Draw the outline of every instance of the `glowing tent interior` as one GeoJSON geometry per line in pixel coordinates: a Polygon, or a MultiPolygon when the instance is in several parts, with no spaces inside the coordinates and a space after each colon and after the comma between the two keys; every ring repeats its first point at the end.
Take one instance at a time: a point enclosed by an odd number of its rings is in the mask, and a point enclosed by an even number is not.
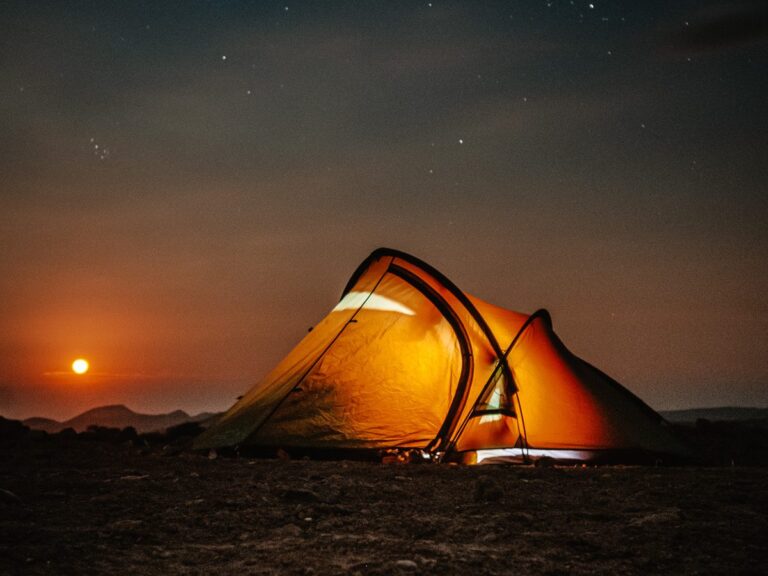
{"type": "Polygon", "coordinates": [[[640,456],[681,455],[685,450],[656,412],[604,373],[572,354],[555,335],[549,314],[543,309],[529,316],[500,308],[468,295],[431,266],[403,252],[384,248],[374,251],[352,275],[338,304],[275,368],[197,439],[197,448],[233,446],[315,450],[358,450],[411,449],[429,456],[475,462],[492,456],[524,460],[545,456],[566,460],[625,460],[640,456]]]}

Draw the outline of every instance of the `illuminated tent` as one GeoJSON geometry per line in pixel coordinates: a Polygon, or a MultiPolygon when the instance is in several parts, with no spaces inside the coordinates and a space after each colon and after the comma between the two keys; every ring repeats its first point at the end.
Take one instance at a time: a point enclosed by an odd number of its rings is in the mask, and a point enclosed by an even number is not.
{"type": "Polygon", "coordinates": [[[390,249],[378,249],[357,268],[338,303],[262,381],[258,383],[196,441],[199,448],[233,446],[334,451],[354,449],[414,449],[433,456],[468,461],[501,456],[526,459],[544,456],[573,460],[590,460],[634,454],[656,455],[680,453],[682,449],[657,413],[604,373],[572,354],[555,335],[549,314],[543,309],[529,316],[503,309],[466,294],[438,271],[410,255],[390,249]]]}

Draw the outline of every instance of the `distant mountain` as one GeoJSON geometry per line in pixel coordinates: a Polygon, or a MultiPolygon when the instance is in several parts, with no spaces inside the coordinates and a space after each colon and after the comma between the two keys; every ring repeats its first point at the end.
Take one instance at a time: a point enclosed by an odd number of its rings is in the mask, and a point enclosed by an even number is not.
{"type": "Polygon", "coordinates": [[[43,430],[50,433],[55,433],[67,428],[72,428],[79,432],[85,431],[90,426],[94,425],[112,428],[118,428],[133,427],[140,433],[159,431],[187,422],[203,422],[216,415],[206,412],[192,416],[181,410],[177,410],[167,414],[143,414],[135,412],[123,405],[111,405],[91,409],[67,421],[61,422],[45,418],[35,417],[24,420],[23,424],[33,429],[43,430]]]}
{"type": "Polygon", "coordinates": [[[677,423],[695,422],[696,420],[703,419],[711,421],[751,421],[768,419],[768,408],[721,407],[714,408],[703,408],[679,410],[667,411],[660,411],[661,415],[670,422],[677,423]]]}
{"type": "MultiPolygon", "coordinates": [[[[124,405],[111,405],[91,409],[73,418],[63,422],[41,417],[34,417],[24,420],[23,424],[30,428],[55,433],[67,428],[72,428],[79,432],[85,431],[90,426],[95,425],[113,428],[133,427],[140,433],[159,431],[187,422],[199,422],[204,425],[220,414],[205,412],[192,416],[181,410],[177,410],[166,414],[144,414],[135,412],[124,405]]],[[[768,420],[768,408],[720,407],[714,408],[699,408],[658,412],[668,421],[674,423],[692,423],[700,419],[712,421],[745,421],[768,420]]]]}
{"type": "Polygon", "coordinates": [[[32,429],[43,430],[49,432],[56,431],[61,425],[61,423],[52,419],[40,417],[33,417],[25,420],[23,422],[24,425],[32,429]]]}

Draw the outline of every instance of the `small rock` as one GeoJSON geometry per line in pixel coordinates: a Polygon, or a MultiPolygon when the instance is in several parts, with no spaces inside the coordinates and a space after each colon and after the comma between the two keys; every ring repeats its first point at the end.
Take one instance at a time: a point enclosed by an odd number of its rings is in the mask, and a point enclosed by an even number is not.
{"type": "Polygon", "coordinates": [[[679,520],[681,516],[680,511],[676,509],[666,510],[641,516],[630,521],[628,525],[637,526],[661,524],[669,522],[673,522],[679,520]]]}
{"type": "Polygon", "coordinates": [[[301,528],[295,524],[291,523],[278,528],[273,532],[276,534],[285,537],[296,537],[300,536],[303,532],[301,528]]]}
{"type": "Polygon", "coordinates": [[[306,489],[302,489],[286,489],[281,492],[280,496],[285,502],[308,503],[318,502],[321,500],[319,495],[313,491],[306,489]]]}
{"type": "Polygon", "coordinates": [[[114,522],[110,525],[110,528],[115,529],[129,530],[138,528],[143,525],[143,520],[127,519],[122,519],[114,522]]]}
{"type": "Polygon", "coordinates": [[[413,570],[419,568],[416,562],[412,560],[402,559],[404,560],[397,560],[394,565],[401,568],[413,570]]]}
{"type": "Polygon", "coordinates": [[[0,501],[11,503],[19,505],[22,504],[21,498],[14,493],[9,490],[4,489],[0,489],[0,501]]]}
{"type": "Polygon", "coordinates": [[[497,502],[501,500],[504,494],[502,489],[497,482],[490,478],[484,477],[480,477],[475,486],[474,499],[478,502],[497,502]]]}
{"type": "Polygon", "coordinates": [[[208,457],[209,460],[213,460],[217,458],[217,451],[213,448],[209,450],[208,457]]]}
{"type": "Polygon", "coordinates": [[[276,452],[276,457],[281,460],[289,460],[291,459],[290,454],[281,448],[278,448],[276,452]]]}
{"type": "Polygon", "coordinates": [[[510,519],[516,523],[521,524],[528,524],[532,522],[534,518],[531,514],[524,512],[515,512],[510,515],[510,519]]]}

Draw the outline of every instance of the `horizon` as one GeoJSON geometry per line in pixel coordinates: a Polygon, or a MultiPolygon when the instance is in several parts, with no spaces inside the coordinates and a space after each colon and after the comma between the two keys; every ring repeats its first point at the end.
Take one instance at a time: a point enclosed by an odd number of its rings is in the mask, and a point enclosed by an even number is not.
{"type": "MultiPolygon", "coordinates": [[[[35,418],[40,418],[52,420],[62,423],[82,415],[87,412],[104,408],[125,408],[137,414],[154,416],[165,415],[178,411],[183,412],[189,416],[194,417],[204,413],[219,414],[226,412],[234,404],[234,400],[231,404],[221,409],[209,408],[200,410],[179,407],[168,410],[145,410],[123,403],[94,405],[63,417],[55,417],[42,414],[21,415],[13,418],[9,418],[6,414],[0,413],[0,417],[16,420],[23,421],[35,418]]],[[[684,407],[674,407],[670,408],[650,406],[653,410],[660,413],[681,411],[719,409],[751,409],[768,410],[768,404],[762,405],[700,405],[684,407]]]]}
{"type": "Polygon", "coordinates": [[[2,122],[0,220],[0,414],[62,417],[104,404],[127,404],[141,411],[223,411],[270,370],[334,305],[354,268],[377,246],[392,246],[428,262],[465,291],[497,306],[528,314],[545,307],[552,315],[555,331],[570,350],[610,375],[655,410],[684,406],[768,406],[768,207],[765,135],[768,131],[768,32],[743,24],[766,19],[768,9],[760,4],[716,0],[667,2],[340,2],[323,6],[307,2],[158,3],[10,1],[0,9],[5,46],[0,64],[2,122]],[[77,357],[88,360],[91,369],[78,376],[69,368],[77,357]]]}

